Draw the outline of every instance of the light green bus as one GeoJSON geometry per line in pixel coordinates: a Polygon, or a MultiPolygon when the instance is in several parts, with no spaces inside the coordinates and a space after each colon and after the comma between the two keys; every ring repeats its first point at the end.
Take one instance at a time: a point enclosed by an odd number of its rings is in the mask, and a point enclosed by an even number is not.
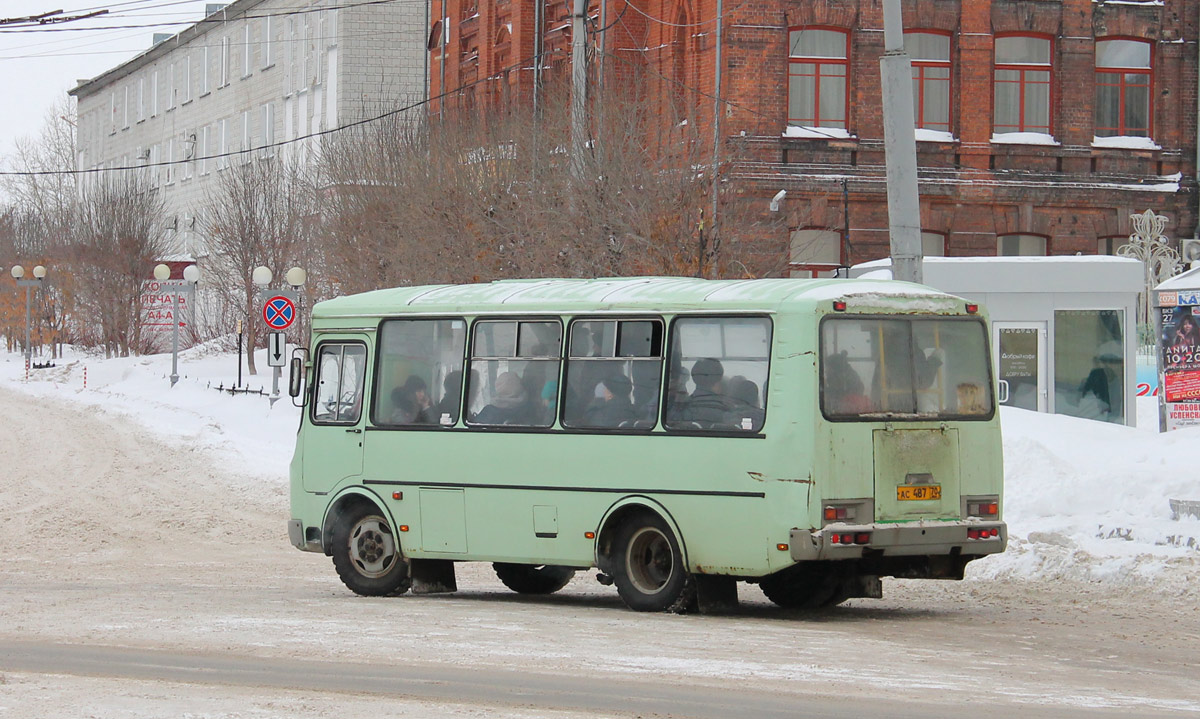
{"type": "Polygon", "coordinates": [[[313,307],[311,348],[292,361],[291,391],[304,405],[291,472],[290,542],[301,550],[329,554],[342,581],[364,596],[455,590],[455,562],[492,561],[501,582],[519,593],[546,594],[563,588],[576,571],[593,567],[632,610],[652,611],[725,608],[736,601],[736,581],[758,583],[769,600],[786,607],[827,607],[853,597],[880,597],[882,576],[961,579],[967,562],[1004,549],[1008,538],[1002,518],[1002,458],[985,317],[976,304],[920,286],[889,281],[767,279],[723,282],[684,278],[552,279],[388,289],[334,299],[313,307]]]}

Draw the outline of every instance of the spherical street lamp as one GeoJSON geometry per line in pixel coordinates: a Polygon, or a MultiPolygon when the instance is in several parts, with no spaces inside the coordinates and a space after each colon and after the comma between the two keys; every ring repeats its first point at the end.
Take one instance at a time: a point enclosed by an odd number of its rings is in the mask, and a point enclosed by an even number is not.
{"type": "Polygon", "coordinates": [[[168,265],[161,263],[155,266],[153,270],[153,275],[157,281],[164,281],[169,279],[171,273],[168,265]]]}
{"type": "Polygon", "coordinates": [[[19,280],[23,277],[25,273],[25,269],[20,265],[14,265],[11,269],[11,274],[13,278],[19,280]]]}
{"type": "Polygon", "coordinates": [[[306,271],[299,267],[292,267],[286,274],[286,280],[289,285],[297,288],[304,285],[306,281],[306,271]]]}
{"type": "Polygon", "coordinates": [[[264,266],[257,266],[252,273],[252,281],[259,286],[264,287],[270,283],[273,278],[273,274],[271,270],[264,266]]]}

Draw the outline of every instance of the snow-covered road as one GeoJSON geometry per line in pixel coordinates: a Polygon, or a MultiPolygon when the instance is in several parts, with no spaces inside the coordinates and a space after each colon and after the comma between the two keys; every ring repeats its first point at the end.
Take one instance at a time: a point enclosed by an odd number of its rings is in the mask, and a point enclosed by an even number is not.
{"type": "MultiPolygon", "coordinates": [[[[34,398],[0,386],[0,505],[7,509],[0,523],[0,642],[100,646],[186,655],[367,664],[393,670],[515,672],[611,682],[624,697],[631,681],[653,693],[655,687],[755,693],[825,707],[835,700],[865,716],[894,701],[895,713],[946,714],[967,703],[980,716],[1149,716],[1200,713],[1200,683],[1195,648],[1200,642],[1200,610],[1191,594],[1147,584],[1014,578],[1009,572],[985,573],[962,583],[885,580],[885,600],[857,600],[829,612],[806,616],[775,609],[754,587],[741,586],[742,611],[731,617],[648,615],[625,611],[613,591],[581,573],[561,594],[532,600],[508,593],[485,565],[462,566],[457,595],[369,599],[353,596],[342,587],[325,557],[294,551],[285,539],[286,487],[281,466],[255,476],[214,447],[190,450],[185,442],[165,443],[124,415],[53,396],[34,398]]],[[[84,677],[0,665],[0,718],[93,716],[322,717],[360,715],[554,717],[596,716],[565,698],[439,700],[415,693],[379,703],[369,695],[309,688],[191,683],[89,670],[84,677]]]]}

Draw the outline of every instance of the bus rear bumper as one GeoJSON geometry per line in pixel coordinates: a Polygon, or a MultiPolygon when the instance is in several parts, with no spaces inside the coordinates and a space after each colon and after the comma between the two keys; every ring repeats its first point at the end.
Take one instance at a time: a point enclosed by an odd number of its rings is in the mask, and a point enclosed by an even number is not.
{"type": "Polygon", "coordinates": [[[1003,552],[1007,545],[1007,528],[1004,522],[995,521],[985,522],[946,521],[875,524],[830,524],[816,531],[793,528],[790,533],[790,555],[795,561],[856,559],[866,556],[927,556],[950,555],[979,556],[1003,552]],[[985,531],[989,536],[977,539],[985,531]],[[846,543],[847,534],[853,541],[846,543]],[[991,530],[996,530],[996,536],[991,536],[991,530]]]}

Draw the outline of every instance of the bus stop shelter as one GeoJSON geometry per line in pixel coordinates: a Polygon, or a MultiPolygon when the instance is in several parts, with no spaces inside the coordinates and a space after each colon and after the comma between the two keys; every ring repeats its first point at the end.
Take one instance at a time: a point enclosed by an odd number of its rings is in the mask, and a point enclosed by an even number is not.
{"type": "MultiPolygon", "coordinates": [[[[1075,416],[1133,426],[1136,422],[1137,301],[1145,278],[1140,260],[1107,256],[1075,256],[1023,257],[925,257],[922,264],[925,285],[980,303],[987,309],[992,323],[993,361],[1002,405],[1075,416]]],[[[850,277],[891,277],[889,258],[851,267],[850,277]]]]}

